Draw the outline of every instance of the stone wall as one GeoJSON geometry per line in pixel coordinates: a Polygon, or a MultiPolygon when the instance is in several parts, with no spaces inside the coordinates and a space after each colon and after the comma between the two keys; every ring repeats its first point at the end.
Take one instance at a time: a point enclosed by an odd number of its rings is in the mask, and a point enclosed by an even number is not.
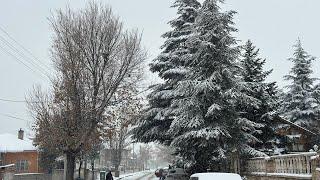
{"type": "MultiPolygon", "coordinates": [[[[247,180],[313,180],[313,179],[311,175],[307,175],[303,176],[304,175],[298,175],[290,174],[292,175],[286,174],[280,174],[272,173],[268,173],[268,174],[250,175],[246,176],[247,180]]],[[[320,179],[315,179],[318,180],[320,179]]]]}
{"type": "Polygon", "coordinates": [[[320,168],[316,168],[314,173],[313,174],[313,180],[319,180],[320,178],[320,168]]]}
{"type": "Polygon", "coordinates": [[[296,180],[300,179],[313,180],[320,180],[320,169],[317,167],[320,167],[320,160],[319,155],[315,152],[306,152],[304,153],[292,154],[280,155],[276,156],[264,157],[253,158],[248,161],[246,172],[248,180],[296,180]]]}

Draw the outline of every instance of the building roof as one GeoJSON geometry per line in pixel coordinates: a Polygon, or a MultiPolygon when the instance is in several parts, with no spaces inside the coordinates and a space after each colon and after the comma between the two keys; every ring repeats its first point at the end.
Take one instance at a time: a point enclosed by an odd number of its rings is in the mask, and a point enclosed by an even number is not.
{"type": "Polygon", "coordinates": [[[16,135],[8,134],[0,134],[0,152],[18,152],[31,151],[35,151],[36,149],[31,140],[27,139],[22,140],[17,137],[16,135]]]}
{"type": "Polygon", "coordinates": [[[305,128],[292,122],[288,120],[283,117],[279,116],[276,116],[276,119],[281,122],[285,124],[287,124],[298,129],[300,129],[305,132],[311,135],[315,136],[319,135],[317,133],[313,132],[312,131],[305,128]]]}

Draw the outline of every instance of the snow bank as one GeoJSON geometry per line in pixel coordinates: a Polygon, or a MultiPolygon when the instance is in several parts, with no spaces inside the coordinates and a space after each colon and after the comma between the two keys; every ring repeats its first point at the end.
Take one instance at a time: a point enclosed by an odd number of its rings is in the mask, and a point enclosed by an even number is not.
{"type": "Polygon", "coordinates": [[[16,135],[8,134],[0,134],[0,152],[16,152],[31,151],[36,150],[36,148],[33,144],[31,140],[20,140],[16,135]]]}

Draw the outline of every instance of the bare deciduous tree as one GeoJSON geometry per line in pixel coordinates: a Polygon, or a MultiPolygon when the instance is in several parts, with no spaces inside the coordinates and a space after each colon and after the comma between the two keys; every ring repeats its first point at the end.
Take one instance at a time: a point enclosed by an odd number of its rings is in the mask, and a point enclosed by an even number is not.
{"type": "Polygon", "coordinates": [[[119,86],[137,72],[146,56],[145,52],[141,47],[141,35],[136,31],[128,31],[124,30],[122,24],[117,17],[113,15],[111,9],[91,2],[85,9],[77,11],[73,11],[68,7],[66,11],[60,10],[50,19],[54,32],[53,39],[53,44],[51,49],[52,59],[56,69],[56,77],[54,78],[52,92],[42,93],[38,88],[28,97],[29,107],[35,118],[36,122],[34,127],[36,132],[36,140],[39,146],[48,146],[59,149],[61,153],[65,154],[67,161],[66,180],[73,180],[75,160],[76,156],[82,151],[91,151],[93,144],[99,143],[100,132],[98,130],[98,126],[103,120],[103,113],[110,104],[110,101],[119,86]]]}
{"type": "Polygon", "coordinates": [[[123,151],[131,144],[131,132],[132,128],[136,125],[137,120],[140,115],[142,108],[142,100],[140,97],[136,96],[137,92],[132,83],[131,87],[129,84],[128,86],[119,88],[115,95],[113,99],[113,106],[110,106],[106,112],[106,119],[104,127],[106,127],[105,134],[106,139],[108,147],[112,152],[112,161],[115,168],[117,172],[121,163],[123,151]]]}

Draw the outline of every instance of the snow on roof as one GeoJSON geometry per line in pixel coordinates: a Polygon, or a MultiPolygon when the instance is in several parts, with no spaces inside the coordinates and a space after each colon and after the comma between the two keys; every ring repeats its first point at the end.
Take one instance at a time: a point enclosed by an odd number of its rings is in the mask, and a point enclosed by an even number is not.
{"type": "Polygon", "coordinates": [[[301,134],[297,134],[293,135],[285,135],[290,139],[296,139],[294,138],[299,139],[301,136],[301,134]]]}
{"type": "Polygon", "coordinates": [[[16,165],[14,164],[7,164],[9,165],[0,166],[0,169],[5,168],[12,167],[16,165]]]}
{"type": "Polygon", "coordinates": [[[32,151],[36,150],[36,148],[33,144],[31,140],[27,139],[22,140],[17,137],[16,135],[8,134],[0,134],[0,152],[19,152],[28,151],[32,151]]]}
{"type": "Polygon", "coordinates": [[[299,125],[288,120],[281,116],[278,116],[278,119],[283,122],[290,125],[294,126],[305,131],[306,132],[307,132],[313,135],[317,135],[317,134],[299,125]]]}

